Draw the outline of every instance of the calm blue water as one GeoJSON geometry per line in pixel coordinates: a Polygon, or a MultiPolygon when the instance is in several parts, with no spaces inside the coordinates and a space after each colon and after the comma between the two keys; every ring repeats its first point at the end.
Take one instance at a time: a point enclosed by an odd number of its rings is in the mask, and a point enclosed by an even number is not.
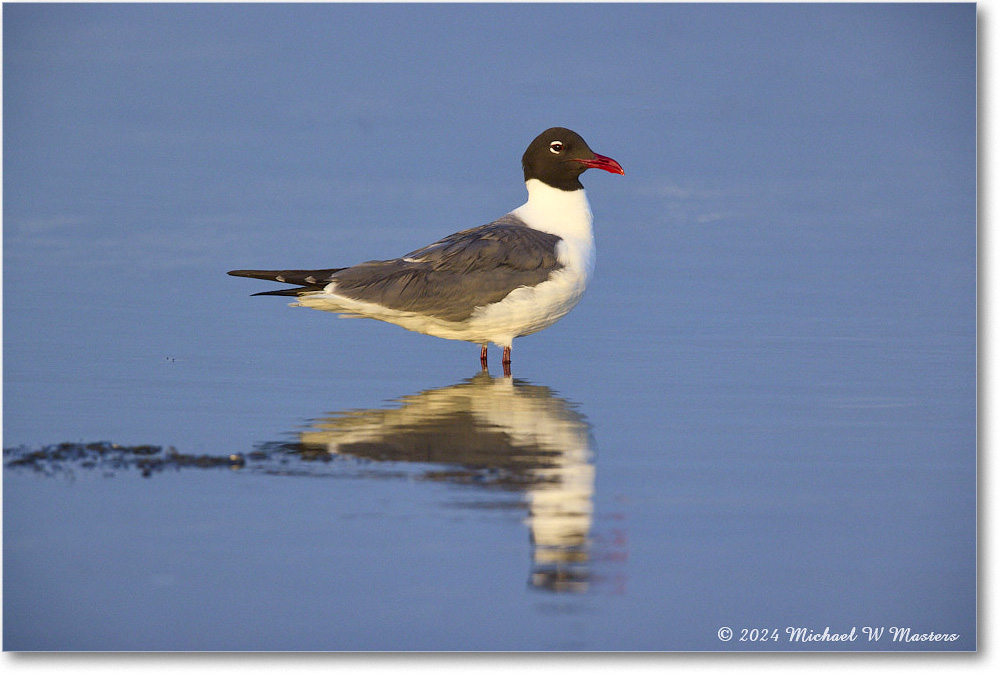
{"type": "Polygon", "coordinates": [[[976,648],[976,118],[975,5],[771,6],[4,6],[3,437],[7,461],[58,442],[153,444],[185,455],[241,458],[233,469],[170,464],[147,477],[133,464],[66,459],[3,469],[4,648],[8,650],[970,650],[976,648]],[[569,126],[625,167],[626,176],[585,174],[598,239],[597,273],[581,305],[554,327],[514,343],[513,380],[503,379],[494,347],[492,376],[479,374],[478,347],[249,297],[267,285],[224,275],[236,267],[325,267],[400,254],[457,230],[489,221],[524,202],[518,157],[532,137],[550,125],[569,126]],[[858,635],[849,642],[794,642],[786,629],[826,630],[858,635]],[[958,636],[953,642],[894,641],[890,627],[958,636]]]}

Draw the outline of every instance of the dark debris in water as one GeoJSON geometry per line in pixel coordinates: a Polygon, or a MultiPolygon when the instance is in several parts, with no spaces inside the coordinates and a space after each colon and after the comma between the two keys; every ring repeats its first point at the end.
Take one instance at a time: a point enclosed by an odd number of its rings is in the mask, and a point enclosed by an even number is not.
{"type": "Polygon", "coordinates": [[[74,466],[86,469],[97,469],[112,473],[117,471],[135,469],[147,477],[157,472],[186,467],[208,468],[225,467],[236,469],[244,467],[248,461],[242,454],[214,455],[195,455],[180,453],[175,448],[152,445],[122,445],[110,442],[76,443],[65,442],[36,449],[22,448],[4,448],[5,467],[17,469],[30,469],[46,475],[53,475],[70,470],[74,466]]]}
{"type": "Polygon", "coordinates": [[[101,472],[107,478],[123,472],[137,471],[144,477],[184,469],[230,469],[270,475],[348,479],[384,479],[428,481],[519,493],[547,481],[545,476],[523,471],[519,464],[508,466],[492,466],[482,463],[434,463],[402,461],[397,456],[385,457],[380,452],[364,455],[331,453],[323,446],[284,442],[266,442],[245,453],[207,454],[185,454],[170,446],[146,445],[124,445],[103,441],[89,443],[65,442],[37,448],[19,447],[3,449],[4,464],[7,469],[33,471],[41,475],[73,477],[78,470],[101,472]]]}
{"type": "Polygon", "coordinates": [[[522,489],[528,486],[507,471],[499,471],[495,468],[439,465],[431,466],[367,457],[333,454],[319,448],[296,443],[263,443],[253,450],[245,453],[219,454],[185,454],[170,446],[146,445],[125,445],[104,441],[88,443],[65,442],[37,448],[25,447],[3,449],[5,467],[12,470],[29,470],[43,475],[72,477],[77,470],[98,471],[109,477],[122,472],[138,471],[144,478],[168,471],[227,468],[231,470],[245,470],[270,475],[345,478],[411,479],[498,488],[502,490],[522,489]]]}

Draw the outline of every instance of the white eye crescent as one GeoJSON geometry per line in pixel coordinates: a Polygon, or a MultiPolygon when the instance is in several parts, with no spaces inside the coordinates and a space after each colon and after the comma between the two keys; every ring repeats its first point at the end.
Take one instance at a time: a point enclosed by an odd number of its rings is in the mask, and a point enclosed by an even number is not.
{"type": "Polygon", "coordinates": [[[550,151],[556,154],[560,154],[563,150],[564,144],[560,141],[554,141],[550,143],[550,151]]]}

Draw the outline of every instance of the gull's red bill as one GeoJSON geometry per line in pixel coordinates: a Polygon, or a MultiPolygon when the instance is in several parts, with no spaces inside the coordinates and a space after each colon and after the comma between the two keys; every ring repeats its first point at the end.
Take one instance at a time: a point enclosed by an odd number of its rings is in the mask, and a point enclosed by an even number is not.
{"type": "Polygon", "coordinates": [[[594,153],[594,159],[573,159],[589,168],[595,168],[622,175],[625,173],[620,164],[615,160],[609,157],[594,153]]]}

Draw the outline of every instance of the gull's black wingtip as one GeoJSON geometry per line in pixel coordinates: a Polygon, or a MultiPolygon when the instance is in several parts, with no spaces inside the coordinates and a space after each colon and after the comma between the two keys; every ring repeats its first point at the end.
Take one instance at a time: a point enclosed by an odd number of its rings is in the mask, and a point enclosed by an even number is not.
{"type": "Polygon", "coordinates": [[[332,275],[343,270],[345,268],[327,268],[329,269],[307,270],[232,270],[227,273],[232,276],[252,278],[306,286],[313,288],[320,288],[332,281],[332,275]]]}
{"type": "Polygon", "coordinates": [[[268,291],[255,293],[251,295],[251,297],[264,296],[276,296],[297,297],[301,294],[310,290],[304,287],[296,287],[294,288],[290,288],[274,291],[268,291]]]}

